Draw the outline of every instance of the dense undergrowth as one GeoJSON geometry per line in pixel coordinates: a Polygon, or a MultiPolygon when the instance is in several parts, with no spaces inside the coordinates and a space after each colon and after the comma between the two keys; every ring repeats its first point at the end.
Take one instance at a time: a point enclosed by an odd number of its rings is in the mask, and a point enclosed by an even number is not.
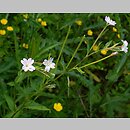
{"type": "Polygon", "coordinates": [[[14,118],[51,118],[55,117],[74,118],[88,118],[92,117],[96,118],[111,117],[130,117],[130,61],[129,63],[130,56],[130,52],[124,52],[122,48],[128,49],[123,44],[126,40],[129,44],[130,38],[129,34],[130,30],[130,14],[103,14],[89,13],[79,14],[75,13],[57,14],[49,14],[45,13],[37,14],[33,13],[25,14],[13,14],[0,14],[0,82],[0,117],[14,118]],[[105,20],[106,15],[110,17],[117,24],[113,25],[108,24],[105,20]],[[21,63],[24,57],[26,59],[32,58],[31,64],[21,63]],[[30,72],[27,67],[32,66],[36,68],[30,72]],[[47,62],[51,57],[53,61],[47,62]]]}

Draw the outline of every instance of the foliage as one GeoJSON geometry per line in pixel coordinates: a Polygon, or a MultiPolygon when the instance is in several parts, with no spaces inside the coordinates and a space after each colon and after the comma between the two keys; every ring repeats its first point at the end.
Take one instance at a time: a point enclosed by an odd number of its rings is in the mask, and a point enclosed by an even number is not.
{"type": "Polygon", "coordinates": [[[88,13],[80,14],[76,13],[64,14],[31,13],[25,14],[12,14],[10,13],[6,14],[0,14],[0,19],[6,19],[9,21],[4,25],[0,22],[0,30],[6,30],[5,34],[0,33],[0,112],[0,118],[15,118],[57,118],[61,117],[68,118],[73,117],[71,118],[110,117],[130,117],[130,106],[129,102],[130,98],[130,65],[129,60],[130,56],[130,52],[126,53],[121,50],[122,43],[121,40],[125,40],[130,41],[129,33],[130,19],[130,14],[104,14],[88,13]],[[32,72],[28,71],[24,72],[22,68],[21,60],[24,58],[31,58],[35,60],[34,65],[36,70],[32,72]],[[55,63],[55,69],[52,69],[48,72],[44,71],[45,67],[42,63],[45,59],[49,59],[50,57],[54,58],[53,62],[55,63]],[[107,25],[104,19],[107,15],[116,22],[115,30],[113,26],[107,25]],[[57,111],[53,108],[55,103],[60,103],[63,107],[62,111],[57,111]],[[8,25],[13,27],[12,31],[7,30],[8,25]],[[114,53],[118,51],[118,54],[114,53]]]}

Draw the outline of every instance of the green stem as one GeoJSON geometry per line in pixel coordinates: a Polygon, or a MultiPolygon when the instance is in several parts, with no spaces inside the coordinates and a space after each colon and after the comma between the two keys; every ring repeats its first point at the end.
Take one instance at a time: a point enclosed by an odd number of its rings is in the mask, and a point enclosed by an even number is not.
{"type": "Polygon", "coordinates": [[[107,28],[108,24],[107,24],[100,33],[94,42],[87,54],[88,55],[90,51],[91,51],[93,47],[97,42],[102,35],[106,28],[107,28]]]}
{"type": "Polygon", "coordinates": [[[5,17],[7,19],[8,19],[9,13],[7,13],[5,17]]]}
{"type": "MultiPolygon", "coordinates": [[[[75,55],[83,41],[85,37],[84,35],[81,40],[74,53],[73,54],[73,55],[70,60],[66,67],[66,70],[72,61],[75,55]]],[[[63,75],[66,71],[64,70],[59,76],[54,79],[54,81],[55,81],[63,75]]],[[[59,60],[59,59],[58,57],[57,64],[59,60]]],[[[67,34],[69,34],[69,29],[68,32],[67,34]]],[[[62,49],[61,52],[62,54],[62,49]]],[[[64,48],[63,46],[62,48],[64,48]]],[[[67,36],[66,35],[66,37],[67,37],[67,36]]],[[[63,45],[64,45],[64,44],[63,43],[63,45]]],[[[61,54],[60,53],[60,55],[61,55],[61,54]]]]}
{"type": "Polygon", "coordinates": [[[90,63],[82,66],[78,68],[83,68],[91,65],[97,63],[106,59],[114,55],[112,54],[109,55],[101,59],[90,63]]]}
{"type": "MultiPolygon", "coordinates": [[[[28,97],[28,98],[23,101],[23,103],[19,106],[11,117],[15,117],[16,114],[23,109],[26,104],[29,100],[31,100],[32,97],[37,96],[35,98],[37,98],[37,97],[38,92],[36,92],[34,93],[28,97]]],[[[36,100],[37,99],[35,99],[35,100],[36,100]]]]}
{"type": "Polygon", "coordinates": [[[71,71],[72,70],[80,64],[87,58],[92,55],[95,54],[101,50],[99,50],[97,51],[92,53],[86,56],[77,64],[72,68],[68,71],[71,71]]]}
{"type": "Polygon", "coordinates": [[[66,36],[64,41],[60,52],[56,63],[56,68],[57,66],[62,53],[67,40],[70,32],[71,27],[69,25],[69,28],[66,36]]]}
{"type": "Polygon", "coordinates": [[[18,52],[19,48],[17,40],[16,33],[14,31],[14,38],[15,50],[15,55],[18,65],[19,69],[20,67],[20,63],[19,60],[20,62],[19,55],[19,50],[18,52]]]}
{"type": "Polygon", "coordinates": [[[76,89],[78,96],[80,100],[81,104],[82,105],[84,110],[86,114],[86,117],[89,117],[86,107],[82,98],[79,91],[76,89]]]}
{"type": "Polygon", "coordinates": [[[65,72],[64,70],[60,75],[56,77],[53,81],[55,81],[62,76],[65,72]]]}
{"type": "Polygon", "coordinates": [[[67,90],[68,97],[69,99],[70,91],[70,81],[69,76],[67,76],[68,86],[68,92],[67,90]]]}
{"type": "Polygon", "coordinates": [[[17,113],[23,108],[26,102],[24,101],[16,110],[10,118],[14,118],[17,113]]]}
{"type": "Polygon", "coordinates": [[[84,35],[81,40],[76,49],[75,50],[75,51],[72,56],[69,62],[66,67],[66,70],[68,68],[73,59],[77,52],[83,41],[85,37],[85,35],[84,35]]]}
{"type": "Polygon", "coordinates": [[[109,25],[106,25],[100,33],[95,41],[89,51],[83,59],[71,69],[69,71],[73,70],[73,69],[83,62],[86,58],[98,52],[99,51],[94,52],[90,54],[89,53],[92,49],[95,44],[96,44],[98,40],[102,35],[104,31],[107,27],[109,25]]]}

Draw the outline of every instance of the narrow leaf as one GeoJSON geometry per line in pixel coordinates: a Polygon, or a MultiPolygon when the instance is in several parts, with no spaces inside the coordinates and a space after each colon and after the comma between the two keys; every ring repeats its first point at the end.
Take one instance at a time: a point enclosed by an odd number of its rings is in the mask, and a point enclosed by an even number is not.
{"type": "Polygon", "coordinates": [[[37,110],[46,111],[50,111],[50,109],[49,109],[45,106],[40,104],[33,101],[31,101],[31,102],[27,104],[24,108],[33,110],[37,110]]]}
{"type": "Polygon", "coordinates": [[[6,101],[10,110],[13,111],[15,110],[15,104],[12,98],[8,95],[4,95],[6,101]]]}

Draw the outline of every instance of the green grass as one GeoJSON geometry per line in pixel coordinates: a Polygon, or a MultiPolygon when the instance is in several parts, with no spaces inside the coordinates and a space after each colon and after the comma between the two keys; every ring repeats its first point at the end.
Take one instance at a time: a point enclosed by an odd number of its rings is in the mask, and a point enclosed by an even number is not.
{"type": "Polygon", "coordinates": [[[13,14],[10,13],[6,14],[0,14],[0,20],[4,18],[8,20],[8,23],[4,25],[0,23],[0,98],[0,117],[3,118],[74,118],[88,118],[95,117],[93,118],[126,117],[130,117],[130,65],[129,60],[130,56],[130,52],[126,53],[120,50],[123,43],[120,40],[125,40],[130,41],[129,33],[130,31],[130,14],[125,13],[123,14],[106,14],[86,13],[80,14],[76,13],[54,14],[43,13],[13,14]],[[32,72],[22,70],[21,60],[24,58],[31,58],[35,60],[34,65],[36,70],[32,72]],[[45,67],[42,63],[45,59],[49,59],[50,57],[54,58],[55,68],[46,73],[45,67]],[[115,27],[118,32],[113,32],[113,26],[105,24],[105,16],[109,16],[112,20],[116,21],[115,27]],[[63,108],[59,113],[53,108],[54,104],[60,102],[63,108]],[[40,18],[46,22],[47,26],[42,26],[40,22],[37,22],[38,18],[40,18]],[[6,30],[8,26],[12,26],[14,30],[10,31],[6,30]],[[83,23],[79,26],[75,21],[79,20],[83,23]],[[88,36],[88,30],[92,30],[93,34],[88,36]],[[106,54],[100,53],[104,49],[108,50],[106,54]],[[98,50],[93,50],[94,45],[98,46],[98,50]],[[5,30],[6,34],[2,35],[1,30],[5,30]],[[113,52],[119,52],[115,56],[113,52]]]}

